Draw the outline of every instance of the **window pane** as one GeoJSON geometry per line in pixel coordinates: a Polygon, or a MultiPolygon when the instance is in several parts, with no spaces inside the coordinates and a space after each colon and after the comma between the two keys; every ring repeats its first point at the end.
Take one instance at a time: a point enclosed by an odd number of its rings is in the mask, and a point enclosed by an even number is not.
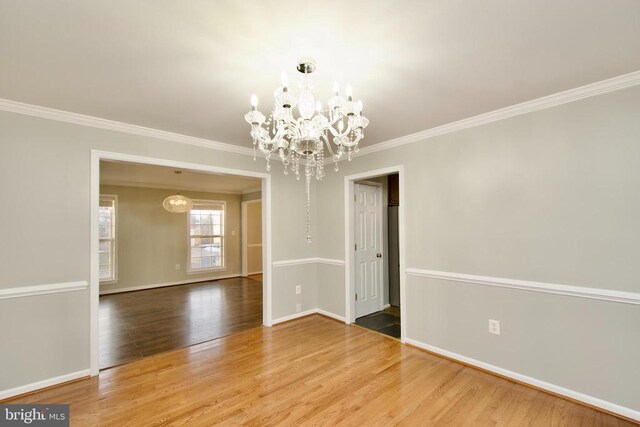
{"type": "Polygon", "coordinates": [[[224,220],[224,208],[220,209],[223,205],[218,202],[212,202],[211,207],[209,207],[203,202],[196,201],[196,207],[190,211],[189,220],[190,242],[190,268],[196,270],[223,267],[223,243],[222,236],[224,232],[223,222],[224,220]]]}
{"type": "Polygon", "coordinates": [[[115,208],[116,204],[116,200],[115,196],[105,196],[100,197],[98,212],[98,231],[100,240],[98,249],[99,253],[99,278],[102,280],[110,280],[115,279],[115,238],[116,212],[115,208]]]}

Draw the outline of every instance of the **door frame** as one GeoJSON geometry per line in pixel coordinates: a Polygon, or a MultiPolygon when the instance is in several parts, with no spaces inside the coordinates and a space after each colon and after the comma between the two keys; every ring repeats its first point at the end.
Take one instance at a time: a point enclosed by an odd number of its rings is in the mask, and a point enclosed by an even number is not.
{"type": "MultiPolygon", "coordinates": [[[[380,225],[380,251],[386,256],[384,230],[385,232],[384,204],[382,200],[385,194],[382,183],[364,180],[359,180],[354,183],[354,197],[355,195],[355,185],[366,185],[372,187],[376,187],[381,198],[379,205],[380,213],[379,211],[380,225]]],[[[380,270],[380,278],[378,286],[379,304],[377,312],[384,309],[384,288],[385,284],[384,277],[386,271],[385,266],[384,259],[381,259],[380,270]]],[[[353,229],[354,235],[354,244],[355,242],[355,234],[357,230],[355,226],[355,199],[354,201],[354,225],[353,229]]],[[[354,284],[357,283],[357,269],[354,268],[354,284]]],[[[354,304],[354,319],[356,315],[357,300],[354,304]]],[[[354,254],[354,263],[355,261],[355,252],[354,254]]],[[[355,251],[355,245],[354,247],[354,253],[355,251]]]]}
{"type": "Polygon", "coordinates": [[[344,176],[345,238],[345,324],[355,323],[355,268],[355,254],[354,250],[355,238],[355,203],[354,199],[355,193],[355,182],[396,173],[399,175],[399,190],[400,202],[398,214],[399,242],[400,282],[401,326],[401,343],[406,341],[407,310],[406,297],[406,271],[405,210],[406,206],[404,165],[400,165],[344,176]]]}
{"type": "MultiPolygon", "coordinates": [[[[247,205],[262,202],[262,199],[257,199],[253,200],[241,201],[241,218],[242,248],[241,253],[242,263],[242,276],[245,277],[251,274],[258,274],[262,273],[262,270],[258,272],[248,272],[248,252],[247,225],[247,205]]],[[[261,243],[260,246],[264,246],[261,243]]]]}
{"type": "Polygon", "coordinates": [[[99,244],[98,221],[98,213],[100,190],[100,161],[105,160],[129,162],[191,170],[208,173],[219,173],[257,178],[261,179],[262,196],[263,248],[263,325],[268,327],[272,326],[272,237],[271,210],[271,174],[244,170],[160,158],[156,158],[123,153],[98,150],[91,150],[91,166],[90,195],[91,204],[90,213],[90,303],[90,338],[89,342],[90,376],[99,375],[99,342],[98,338],[99,330],[98,317],[99,305],[99,263],[98,250],[99,244]]]}

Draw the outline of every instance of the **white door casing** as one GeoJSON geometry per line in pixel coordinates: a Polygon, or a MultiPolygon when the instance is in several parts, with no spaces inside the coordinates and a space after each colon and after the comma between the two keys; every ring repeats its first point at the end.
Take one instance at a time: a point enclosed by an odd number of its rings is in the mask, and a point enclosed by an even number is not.
{"type": "Polygon", "coordinates": [[[356,318],[381,310],[383,306],[382,279],[382,248],[383,244],[382,225],[382,187],[363,184],[355,184],[355,204],[354,208],[355,218],[355,281],[356,297],[355,309],[356,318]]]}

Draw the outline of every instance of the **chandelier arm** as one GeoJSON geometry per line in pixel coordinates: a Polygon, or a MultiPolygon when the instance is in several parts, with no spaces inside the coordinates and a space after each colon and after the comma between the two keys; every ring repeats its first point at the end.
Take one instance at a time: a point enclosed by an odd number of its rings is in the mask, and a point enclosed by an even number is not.
{"type": "Polygon", "coordinates": [[[346,136],[351,132],[352,128],[351,124],[349,123],[348,122],[347,126],[343,132],[341,133],[332,126],[328,128],[331,133],[334,137],[341,138],[345,137],[346,136]]]}

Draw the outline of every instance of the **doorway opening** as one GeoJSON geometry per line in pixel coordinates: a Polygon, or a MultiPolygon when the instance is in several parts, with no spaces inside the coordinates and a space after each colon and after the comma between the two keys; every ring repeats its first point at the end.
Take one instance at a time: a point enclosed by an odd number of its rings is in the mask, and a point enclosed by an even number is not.
{"type": "Polygon", "coordinates": [[[402,166],[344,178],[348,200],[346,211],[347,249],[346,271],[347,289],[347,322],[355,324],[404,341],[403,320],[405,316],[404,292],[403,255],[402,246],[404,241],[403,233],[402,166]]]}
{"type": "Polygon", "coordinates": [[[262,325],[271,326],[270,215],[270,178],[265,174],[137,156],[94,151],[92,155],[91,340],[91,375],[97,375],[99,371],[161,352],[193,345],[262,325]],[[256,215],[260,244],[264,241],[264,249],[254,263],[261,276],[249,279],[242,276],[242,202],[245,197],[261,201],[256,215]],[[174,200],[186,200],[184,208],[175,204],[169,205],[174,200]]]}

